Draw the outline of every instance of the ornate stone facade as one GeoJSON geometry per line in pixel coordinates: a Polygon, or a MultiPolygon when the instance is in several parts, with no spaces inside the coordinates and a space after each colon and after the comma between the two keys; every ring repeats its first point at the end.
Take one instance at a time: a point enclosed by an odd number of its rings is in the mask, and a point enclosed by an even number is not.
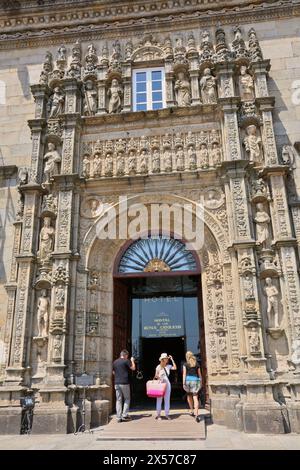
{"type": "MultiPolygon", "coordinates": [[[[105,412],[112,399],[111,365],[114,336],[114,271],[119,254],[128,238],[105,240],[98,238],[96,222],[105,211],[106,204],[118,204],[119,196],[128,195],[129,204],[176,203],[179,199],[204,205],[204,245],[196,252],[201,268],[203,309],[207,363],[207,379],[214,421],[250,432],[285,432],[284,412],[290,413],[290,431],[300,432],[299,379],[300,301],[299,259],[300,222],[295,161],[298,157],[297,151],[276,140],[275,111],[276,105],[268,79],[272,61],[265,57],[253,24],[257,5],[242,13],[251,19],[251,27],[235,27],[241,14],[236,12],[234,30],[211,26],[219,14],[212,8],[209,21],[205,20],[206,4],[183,1],[176,2],[137,2],[134,9],[128,1],[104,8],[102,3],[79,8],[77,17],[60,9],[52,14],[50,27],[48,15],[41,41],[49,47],[31,90],[36,105],[29,122],[32,138],[31,160],[26,168],[20,166],[18,188],[20,201],[14,224],[14,234],[10,276],[6,286],[8,302],[4,338],[3,382],[0,387],[0,422],[15,409],[17,396],[31,386],[40,398],[35,420],[37,433],[54,430],[71,431],[81,394],[74,378],[84,372],[94,375],[95,382],[88,396],[96,410],[105,412]],[[164,105],[161,109],[133,111],[134,103],[133,72],[145,68],[158,67],[164,70],[164,105]],[[140,35],[140,25],[152,18],[154,9],[158,19],[149,33],[140,35]],[[175,20],[168,29],[162,20],[170,7],[175,20]],[[192,21],[195,7],[202,28],[201,33],[192,21]],[[55,38],[57,27],[64,24],[67,28],[55,38]],[[117,14],[124,19],[118,24],[112,18],[117,14]],[[85,26],[89,21],[95,26],[92,32],[85,26]]],[[[26,7],[32,7],[32,16],[14,19],[12,11],[5,23],[1,21],[0,48],[35,46],[43,16],[32,0],[26,7]],[[23,24],[32,24],[33,30],[27,31],[23,24]]],[[[283,5],[265,5],[267,18],[278,15],[286,8],[286,15],[300,15],[297,3],[283,5]]],[[[163,264],[155,258],[146,271],[155,271],[163,264]]],[[[231,2],[218,2],[229,11],[231,2]]],[[[17,432],[12,425],[3,432],[17,432]]],[[[224,24],[229,21],[224,9],[224,24]]]]}

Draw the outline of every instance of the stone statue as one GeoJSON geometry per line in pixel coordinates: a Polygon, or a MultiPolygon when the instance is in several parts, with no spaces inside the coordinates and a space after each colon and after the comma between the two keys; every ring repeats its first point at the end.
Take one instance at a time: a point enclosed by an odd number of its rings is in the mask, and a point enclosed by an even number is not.
{"type": "Polygon", "coordinates": [[[44,219],[44,223],[40,233],[40,242],[38,256],[41,261],[48,261],[51,253],[52,253],[54,245],[54,238],[55,230],[51,225],[51,218],[49,217],[45,217],[44,219]]]}
{"type": "Polygon", "coordinates": [[[125,169],[125,165],[123,152],[119,152],[117,155],[116,162],[116,174],[120,176],[124,175],[125,169]]]}
{"type": "Polygon", "coordinates": [[[57,60],[60,61],[66,61],[66,47],[63,45],[61,45],[58,50],[57,53],[57,60]]]}
{"type": "Polygon", "coordinates": [[[217,79],[211,74],[211,70],[207,67],[204,71],[204,74],[200,81],[201,95],[203,104],[211,104],[216,103],[217,99],[216,85],[216,81],[217,79]]]}
{"type": "Polygon", "coordinates": [[[222,160],[222,152],[217,142],[214,142],[212,145],[211,155],[212,159],[212,162],[214,166],[221,164],[222,160]]]}
{"type": "Polygon", "coordinates": [[[132,175],[136,173],[136,157],[134,149],[129,151],[128,164],[128,172],[131,176],[132,175]]]}
{"type": "Polygon", "coordinates": [[[93,161],[93,171],[94,177],[98,177],[101,176],[101,155],[98,153],[97,152],[94,156],[93,161]]]}
{"type": "Polygon", "coordinates": [[[250,353],[254,354],[260,352],[260,341],[259,334],[255,327],[252,327],[249,333],[249,343],[250,353]]]}
{"type": "Polygon", "coordinates": [[[56,149],[56,147],[54,143],[50,142],[48,144],[48,152],[44,155],[44,159],[46,163],[44,168],[44,172],[46,176],[46,182],[50,182],[50,178],[56,174],[60,173],[59,172],[58,166],[61,161],[61,157],[59,153],[56,149]]]}
{"type": "Polygon", "coordinates": [[[186,75],[182,70],[178,74],[178,78],[175,83],[175,88],[176,98],[178,106],[190,106],[191,102],[191,90],[190,83],[186,75]]]}
{"type": "Polygon", "coordinates": [[[182,147],[181,147],[177,150],[176,157],[176,170],[179,171],[183,171],[185,166],[185,164],[184,160],[185,160],[184,156],[184,152],[182,147]]]}
{"type": "Polygon", "coordinates": [[[247,74],[247,67],[245,66],[241,66],[239,80],[239,87],[241,99],[243,101],[252,101],[254,98],[254,81],[252,77],[248,72],[247,74]]]}
{"type": "Polygon", "coordinates": [[[197,158],[195,150],[193,146],[189,146],[187,153],[188,154],[189,168],[191,170],[195,170],[197,167],[197,158]]]}
{"type": "Polygon", "coordinates": [[[209,156],[207,146],[204,142],[200,146],[199,156],[200,158],[200,167],[203,168],[208,168],[209,166],[209,156]]]}
{"type": "Polygon", "coordinates": [[[108,91],[109,102],[108,111],[110,114],[113,113],[117,113],[121,111],[122,109],[122,100],[121,100],[123,92],[122,93],[122,88],[119,84],[119,83],[118,79],[114,78],[112,81],[111,86],[108,91]]]}
{"type": "Polygon", "coordinates": [[[83,162],[83,166],[82,173],[83,177],[88,178],[90,177],[90,167],[91,165],[90,160],[88,155],[84,155],[83,162]]]}
{"type": "Polygon", "coordinates": [[[25,167],[20,167],[18,171],[18,183],[19,185],[23,185],[27,183],[28,179],[28,169],[25,167]]]}
{"type": "Polygon", "coordinates": [[[54,91],[54,92],[51,99],[51,106],[50,111],[49,118],[55,118],[62,114],[64,110],[64,101],[65,99],[63,94],[60,88],[55,86],[54,91]]]}
{"type": "Polygon", "coordinates": [[[50,300],[48,296],[47,298],[47,292],[45,289],[41,291],[41,295],[38,300],[37,307],[37,315],[38,333],[38,337],[47,337],[48,330],[49,316],[49,312],[50,300]]]}
{"type": "Polygon", "coordinates": [[[145,149],[144,148],[141,152],[140,159],[140,173],[144,174],[147,173],[148,169],[148,157],[147,153],[145,149]]]}
{"type": "Polygon", "coordinates": [[[84,115],[89,116],[94,115],[97,111],[97,91],[96,91],[93,83],[92,80],[87,80],[85,84],[85,89],[84,94],[85,98],[84,107],[84,115]]]}
{"type": "Polygon", "coordinates": [[[89,205],[91,217],[97,217],[99,215],[100,211],[100,202],[96,199],[90,199],[89,201],[89,205]]]}
{"type": "Polygon", "coordinates": [[[270,218],[266,211],[265,212],[263,203],[259,203],[256,205],[257,211],[254,220],[256,224],[257,234],[257,242],[261,244],[263,247],[267,247],[269,243],[269,235],[270,237],[269,228],[270,218]]]}
{"type": "Polygon", "coordinates": [[[269,324],[274,323],[273,327],[275,328],[279,328],[279,320],[278,318],[279,314],[278,297],[279,293],[276,287],[272,283],[272,279],[268,277],[265,281],[266,282],[266,286],[264,288],[265,294],[267,297],[267,312],[269,324]],[[275,315],[274,316],[274,322],[271,321],[271,314],[275,315]]]}
{"type": "Polygon", "coordinates": [[[260,162],[262,158],[261,149],[261,139],[260,137],[256,135],[257,131],[257,129],[255,125],[251,125],[246,128],[247,136],[245,137],[244,142],[245,148],[247,153],[249,153],[249,160],[252,161],[260,162]]]}
{"type": "Polygon", "coordinates": [[[293,340],[291,347],[292,352],[291,357],[291,362],[297,369],[299,365],[300,367],[300,339],[297,339],[293,340]]]}
{"type": "Polygon", "coordinates": [[[158,149],[154,149],[153,151],[152,160],[152,172],[155,173],[159,173],[160,171],[160,154],[158,149]]]}
{"type": "Polygon", "coordinates": [[[281,156],[281,160],[284,165],[289,165],[293,163],[294,163],[294,154],[292,146],[288,145],[283,145],[282,150],[281,156]]]}
{"type": "Polygon", "coordinates": [[[245,299],[247,300],[252,299],[255,297],[254,294],[254,289],[252,275],[251,276],[248,272],[243,279],[243,284],[245,291],[245,299]]]}
{"type": "Polygon", "coordinates": [[[105,162],[105,175],[108,176],[113,176],[113,158],[111,154],[110,153],[106,155],[105,162]]]}

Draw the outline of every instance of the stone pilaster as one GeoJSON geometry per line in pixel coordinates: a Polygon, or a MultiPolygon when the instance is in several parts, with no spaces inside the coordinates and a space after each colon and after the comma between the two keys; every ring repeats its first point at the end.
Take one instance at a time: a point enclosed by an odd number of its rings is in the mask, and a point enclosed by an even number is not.
{"type": "Polygon", "coordinates": [[[43,119],[35,119],[33,120],[29,120],[28,124],[31,129],[32,141],[31,167],[29,173],[29,179],[31,183],[38,183],[42,180],[43,158],[42,159],[43,151],[42,136],[46,121],[43,119]]]}
{"type": "Polygon", "coordinates": [[[167,107],[171,107],[175,106],[174,92],[174,88],[173,84],[174,80],[173,63],[173,61],[169,59],[168,59],[166,60],[165,61],[165,76],[166,96],[166,103],[167,107]]]}
{"type": "Polygon", "coordinates": [[[123,71],[122,75],[124,88],[124,99],[122,112],[130,112],[132,109],[132,79],[131,66],[131,62],[125,62],[122,67],[123,71]]]}
{"type": "Polygon", "coordinates": [[[97,114],[106,114],[106,83],[107,69],[108,69],[107,65],[98,65],[97,70],[97,79],[98,101],[98,107],[97,114]]]}
{"type": "Polygon", "coordinates": [[[267,75],[270,68],[270,62],[269,60],[265,60],[263,61],[257,62],[253,62],[251,66],[254,76],[255,91],[255,95],[257,98],[261,98],[269,96],[267,81],[267,75]]]}

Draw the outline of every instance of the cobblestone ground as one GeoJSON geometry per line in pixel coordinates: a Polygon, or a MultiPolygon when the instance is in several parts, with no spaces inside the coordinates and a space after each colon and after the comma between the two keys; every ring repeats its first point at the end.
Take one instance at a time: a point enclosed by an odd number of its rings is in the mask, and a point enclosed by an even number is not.
{"type": "MultiPolygon", "coordinates": [[[[100,441],[101,430],[96,430],[92,433],[87,433],[76,435],[48,435],[0,436],[0,450],[74,450],[137,450],[141,449],[150,450],[197,450],[214,449],[237,450],[241,449],[258,450],[300,450],[300,435],[296,434],[275,435],[247,434],[232,430],[216,425],[209,425],[207,428],[207,439],[202,441],[122,441],[100,441]]],[[[126,435],[126,423],[122,423],[120,426],[126,435]]]]}

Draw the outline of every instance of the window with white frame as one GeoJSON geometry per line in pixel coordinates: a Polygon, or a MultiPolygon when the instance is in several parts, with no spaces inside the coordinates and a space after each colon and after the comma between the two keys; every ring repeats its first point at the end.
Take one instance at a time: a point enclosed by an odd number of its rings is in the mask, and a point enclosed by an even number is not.
{"type": "Polygon", "coordinates": [[[165,107],[165,85],[164,68],[157,68],[133,70],[133,111],[144,111],[161,109],[165,107]]]}

